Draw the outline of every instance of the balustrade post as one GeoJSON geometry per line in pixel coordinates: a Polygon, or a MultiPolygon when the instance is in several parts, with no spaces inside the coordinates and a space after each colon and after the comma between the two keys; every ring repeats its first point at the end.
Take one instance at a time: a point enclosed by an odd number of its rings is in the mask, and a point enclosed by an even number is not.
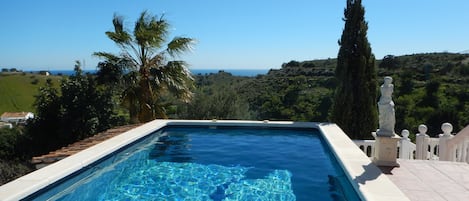
{"type": "Polygon", "coordinates": [[[415,158],[421,160],[425,160],[427,159],[428,149],[428,143],[429,137],[426,133],[428,129],[427,128],[425,125],[421,124],[418,128],[419,132],[416,136],[416,154],[415,158]]]}
{"type": "Polygon", "coordinates": [[[454,155],[453,157],[453,153],[450,146],[449,148],[447,142],[447,141],[454,137],[451,133],[453,129],[453,126],[449,123],[443,123],[441,127],[443,133],[439,135],[439,160],[444,161],[453,161],[454,155]]]}
{"type": "Polygon", "coordinates": [[[411,156],[412,155],[410,145],[411,142],[409,138],[408,137],[410,133],[408,130],[404,129],[401,133],[402,137],[400,140],[399,158],[404,159],[412,159],[411,156]]]}

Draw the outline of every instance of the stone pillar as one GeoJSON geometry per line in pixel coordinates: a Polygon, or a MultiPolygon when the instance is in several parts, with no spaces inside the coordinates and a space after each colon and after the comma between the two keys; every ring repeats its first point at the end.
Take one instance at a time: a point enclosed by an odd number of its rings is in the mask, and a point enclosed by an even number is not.
{"type": "Polygon", "coordinates": [[[408,130],[404,129],[401,133],[402,138],[401,138],[399,143],[400,145],[399,154],[399,158],[402,159],[414,159],[413,157],[413,153],[410,146],[411,146],[411,142],[409,138],[410,133],[408,130]]]}
{"type": "Polygon", "coordinates": [[[439,137],[439,160],[442,161],[452,161],[455,159],[451,147],[448,147],[448,141],[454,137],[451,133],[453,129],[453,126],[449,123],[443,123],[441,127],[443,134],[440,134],[439,137]]]}
{"type": "Polygon", "coordinates": [[[372,160],[375,165],[380,166],[388,166],[397,167],[401,166],[397,163],[397,144],[401,139],[401,137],[395,134],[394,136],[379,136],[375,134],[377,133],[372,133],[375,138],[375,152],[372,160]]]}
{"type": "Polygon", "coordinates": [[[427,128],[425,125],[421,124],[418,128],[419,132],[416,136],[416,154],[415,159],[424,160],[428,159],[427,158],[428,152],[428,143],[429,137],[426,133],[428,129],[427,128]]]}

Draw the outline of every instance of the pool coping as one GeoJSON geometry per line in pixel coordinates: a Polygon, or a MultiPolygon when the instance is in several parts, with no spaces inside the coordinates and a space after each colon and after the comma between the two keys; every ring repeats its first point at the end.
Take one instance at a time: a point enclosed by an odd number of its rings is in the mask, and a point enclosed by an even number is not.
{"type": "Polygon", "coordinates": [[[385,200],[393,200],[406,201],[410,199],[374,164],[372,162],[344,132],[336,124],[330,123],[321,123],[317,126],[326,139],[326,141],[331,147],[340,164],[349,178],[349,180],[360,196],[362,200],[378,201],[385,200]]]}
{"type": "Polygon", "coordinates": [[[26,175],[4,185],[0,186],[0,198],[5,201],[14,200],[21,200],[32,194],[89,165],[101,158],[165,126],[172,125],[182,125],[195,126],[199,125],[210,126],[244,126],[249,127],[253,126],[276,127],[303,128],[316,128],[320,130],[340,164],[344,169],[352,184],[358,193],[362,200],[409,200],[386,175],[381,172],[371,161],[336,124],[330,123],[299,122],[283,121],[246,121],[224,120],[154,120],[109,139],[84,150],[55,163],[26,175]]]}

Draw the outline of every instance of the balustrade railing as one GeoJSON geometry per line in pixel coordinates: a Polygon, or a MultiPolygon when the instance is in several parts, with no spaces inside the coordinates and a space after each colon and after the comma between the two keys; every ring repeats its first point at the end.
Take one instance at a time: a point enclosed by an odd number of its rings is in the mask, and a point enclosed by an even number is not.
{"type": "Polygon", "coordinates": [[[428,139],[427,148],[427,157],[423,159],[425,160],[439,160],[439,138],[430,138],[428,139]]]}
{"type": "Polygon", "coordinates": [[[401,133],[402,137],[398,144],[399,148],[398,150],[399,156],[398,158],[405,159],[415,159],[416,145],[417,144],[412,143],[410,139],[408,138],[410,133],[408,130],[403,130],[401,133]]]}
{"type": "MultiPolygon", "coordinates": [[[[409,131],[405,130],[402,132],[403,138],[397,145],[399,148],[398,154],[399,158],[408,159],[414,159],[414,157],[416,149],[416,145],[410,141],[411,140],[407,137],[409,136],[409,131]]],[[[374,148],[375,144],[375,140],[353,140],[353,141],[368,157],[372,157],[374,154],[375,149],[374,148]]]]}
{"type": "Polygon", "coordinates": [[[451,134],[453,128],[451,124],[446,123],[442,125],[443,134],[440,134],[440,160],[450,161],[463,162],[469,162],[468,150],[469,138],[469,125],[467,126],[456,135],[451,134]]]}
{"type": "MultiPolygon", "coordinates": [[[[443,133],[439,134],[437,138],[431,138],[426,133],[428,129],[425,125],[420,125],[418,129],[419,133],[416,136],[416,144],[412,143],[409,138],[410,132],[407,130],[403,130],[401,134],[402,136],[401,140],[395,145],[398,146],[398,158],[405,159],[434,160],[462,162],[469,163],[469,125],[455,135],[451,133],[453,129],[452,125],[448,123],[444,123],[441,127],[443,133]]],[[[372,157],[374,153],[375,140],[353,140],[358,147],[365,152],[367,156],[372,157]]]]}
{"type": "Polygon", "coordinates": [[[374,148],[375,140],[353,140],[356,145],[369,157],[373,156],[374,152],[374,148]]]}

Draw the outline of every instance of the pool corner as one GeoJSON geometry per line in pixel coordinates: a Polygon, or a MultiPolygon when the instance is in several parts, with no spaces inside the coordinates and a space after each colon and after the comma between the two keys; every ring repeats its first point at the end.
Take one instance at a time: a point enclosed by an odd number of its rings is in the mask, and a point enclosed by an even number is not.
{"type": "Polygon", "coordinates": [[[402,201],[409,200],[401,190],[384,174],[381,171],[355,144],[336,124],[330,123],[320,123],[318,126],[327,142],[332,148],[333,152],[349,178],[350,181],[363,200],[397,200],[402,201]]]}

